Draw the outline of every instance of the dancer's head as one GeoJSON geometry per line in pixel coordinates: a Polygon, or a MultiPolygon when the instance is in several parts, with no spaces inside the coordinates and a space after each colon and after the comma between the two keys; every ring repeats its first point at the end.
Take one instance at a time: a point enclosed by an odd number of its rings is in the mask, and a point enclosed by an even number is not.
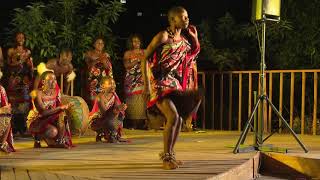
{"type": "Polygon", "coordinates": [[[104,49],[104,45],[105,45],[103,37],[100,37],[100,36],[96,38],[94,42],[94,46],[95,50],[102,51],[104,49]]]}
{"type": "Polygon", "coordinates": [[[39,85],[37,85],[41,90],[45,90],[54,89],[56,87],[56,83],[57,83],[56,77],[53,70],[49,69],[47,69],[46,65],[44,63],[40,63],[37,67],[37,69],[40,79],[39,85]]]}
{"type": "Polygon", "coordinates": [[[170,26],[174,26],[175,28],[179,28],[183,29],[188,27],[189,23],[188,13],[187,13],[186,9],[180,6],[178,6],[170,8],[167,14],[168,18],[168,21],[170,26]]]}
{"type": "Polygon", "coordinates": [[[71,63],[72,59],[72,51],[69,49],[62,49],[59,55],[59,63],[62,65],[66,65],[71,63]]]}
{"type": "Polygon", "coordinates": [[[107,77],[103,77],[101,81],[101,91],[107,93],[115,92],[116,85],[114,79],[110,76],[105,76],[107,77]]]}
{"type": "Polygon", "coordinates": [[[18,46],[23,46],[25,41],[25,34],[22,32],[17,32],[15,35],[15,39],[17,47],[18,46]]]}
{"type": "Polygon", "coordinates": [[[54,89],[56,86],[57,81],[56,78],[55,74],[51,71],[47,71],[45,72],[41,75],[42,89],[45,90],[54,89]]]}
{"type": "Polygon", "coordinates": [[[134,49],[138,49],[142,48],[142,37],[138,34],[133,34],[131,35],[130,35],[127,41],[127,45],[128,49],[132,50],[134,49]]]}

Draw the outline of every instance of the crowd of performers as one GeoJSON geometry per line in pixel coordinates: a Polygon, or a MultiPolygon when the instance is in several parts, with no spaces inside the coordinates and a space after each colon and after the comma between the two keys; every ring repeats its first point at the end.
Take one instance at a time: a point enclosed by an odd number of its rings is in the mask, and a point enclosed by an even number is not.
{"type": "MultiPolygon", "coordinates": [[[[137,33],[128,38],[128,50],[124,52],[123,63],[125,68],[124,89],[126,103],[122,103],[116,92],[116,85],[113,75],[111,56],[104,50],[104,40],[101,36],[94,40],[93,49],[85,53],[85,60],[87,67],[87,97],[83,97],[91,109],[89,116],[90,121],[89,126],[96,134],[96,141],[99,142],[103,139],[109,143],[127,141],[121,137],[122,133],[123,120],[129,122],[127,127],[138,128],[145,128],[147,121],[155,121],[161,119],[164,123],[164,132],[163,136],[164,148],[160,154],[164,169],[174,169],[183,163],[175,158],[174,146],[183,125],[189,128],[201,102],[201,96],[198,90],[196,58],[200,50],[196,27],[189,24],[188,12],[182,7],[173,7],[168,12],[169,27],[155,35],[146,49],[142,49],[142,39],[137,33]]],[[[0,86],[1,101],[0,116],[0,149],[7,153],[15,151],[13,144],[13,134],[31,133],[34,139],[34,148],[40,148],[43,140],[49,147],[62,148],[73,148],[72,137],[66,111],[76,105],[71,102],[62,103],[61,97],[70,90],[70,83],[75,77],[72,61],[72,51],[68,49],[61,50],[59,56],[37,66],[37,74],[34,78],[34,66],[30,50],[25,47],[25,35],[20,32],[16,34],[16,45],[8,50],[5,62],[0,47],[0,66],[7,68],[4,72],[6,87],[0,86]],[[58,85],[57,80],[62,74],[65,79],[62,90],[58,85]]]]}

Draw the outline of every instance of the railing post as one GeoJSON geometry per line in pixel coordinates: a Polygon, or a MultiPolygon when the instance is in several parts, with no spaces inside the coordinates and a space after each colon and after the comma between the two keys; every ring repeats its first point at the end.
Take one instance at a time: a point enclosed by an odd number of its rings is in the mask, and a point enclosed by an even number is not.
{"type": "Polygon", "coordinates": [[[232,130],[232,93],[233,89],[232,91],[233,86],[232,81],[232,73],[230,73],[229,76],[229,116],[228,125],[228,129],[229,131],[232,130]]]}
{"type": "Polygon", "coordinates": [[[301,103],[301,134],[304,134],[305,122],[304,117],[305,119],[305,86],[306,76],[305,72],[302,72],[302,88],[301,103]]]}
{"type": "MultiPolygon", "coordinates": [[[[283,72],[280,73],[280,77],[279,92],[279,114],[282,115],[282,111],[283,99],[283,72]]],[[[281,129],[282,123],[282,121],[279,117],[279,133],[283,132],[282,131],[282,127],[281,129]]]]}
{"type": "Polygon", "coordinates": [[[252,73],[249,73],[248,82],[249,80],[248,89],[248,117],[250,117],[251,113],[252,109],[251,111],[252,105],[252,73]]]}
{"type": "MultiPolygon", "coordinates": [[[[273,74],[271,71],[269,74],[269,92],[268,97],[271,102],[272,102],[272,96],[273,92],[272,94],[273,82],[273,74]]],[[[268,110],[269,111],[268,114],[268,127],[270,133],[272,130],[272,110],[271,105],[269,105],[268,110]]]]}
{"type": "Polygon", "coordinates": [[[224,77],[223,73],[221,73],[220,86],[220,130],[223,130],[223,104],[224,96],[223,85],[224,77]]]}
{"type": "Polygon", "coordinates": [[[294,94],[295,78],[295,73],[293,72],[291,72],[291,76],[290,89],[290,127],[293,128],[294,114],[293,112],[294,108],[294,94]]]}
{"type": "Polygon", "coordinates": [[[238,108],[238,131],[242,131],[241,130],[242,119],[241,121],[242,112],[241,114],[242,108],[242,73],[239,73],[239,95],[238,99],[239,97],[238,108]]]}
{"type": "Polygon", "coordinates": [[[317,89],[318,83],[318,76],[317,72],[314,72],[314,97],[313,112],[313,124],[312,122],[313,126],[312,128],[313,130],[313,135],[316,135],[317,118],[317,91],[318,87],[317,89]]]}
{"type": "Polygon", "coordinates": [[[212,77],[212,129],[214,129],[214,125],[215,123],[214,119],[215,113],[214,113],[215,111],[215,107],[214,109],[215,105],[214,107],[215,103],[215,74],[213,74],[212,77]]]}

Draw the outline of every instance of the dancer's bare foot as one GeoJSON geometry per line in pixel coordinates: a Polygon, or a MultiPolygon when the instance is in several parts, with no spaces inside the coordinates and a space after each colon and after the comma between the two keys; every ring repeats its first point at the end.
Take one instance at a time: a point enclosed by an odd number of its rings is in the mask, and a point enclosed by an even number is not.
{"type": "Polygon", "coordinates": [[[179,167],[177,163],[173,161],[163,161],[163,169],[168,170],[177,169],[179,167]]]}
{"type": "Polygon", "coordinates": [[[97,134],[96,138],[96,142],[102,142],[102,140],[103,134],[97,134]]]}
{"type": "Polygon", "coordinates": [[[0,150],[4,152],[9,154],[9,153],[13,152],[12,151],[9,146],[7,142],[3,142],[5,143],[0,144],[0,150]]]}
{"type": "Polygon", "coordinates": [[[163,152],[158,155],[160,155],[160,159],[163,160],[163,169],[168,170],[175,169],[179,167],[179,165],[175,159],[175,158],[173,153],[163,153],[163,152]]]}
{"type": "Polygon", "coordinates": [[[40,141],[34,141],[34,148],[41,148],[41,144],[40,141]]]}

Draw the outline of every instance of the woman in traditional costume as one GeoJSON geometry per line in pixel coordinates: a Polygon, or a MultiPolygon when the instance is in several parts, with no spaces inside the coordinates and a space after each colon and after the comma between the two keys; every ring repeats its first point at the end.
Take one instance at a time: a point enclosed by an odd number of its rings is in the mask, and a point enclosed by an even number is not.
{"type": "Polygon", "coordinates": [[[95,97],[101,90],[100,91],[101,81],[102,77],[110,76],[113,77],[112,71],[112,67],[110,55],[106,52],[104,50],[104,42],[103,38],[100,38],[100,37],[95,40],[94,45],[94,50],[92,50],[88,51],[85,55],[85,59],[88,69],[88,90],[89,92],[88,97],[89,95],[88,104],[90,108],[91,108],[95,99],[95,97]]]}
{"type": "Polygon", "coordinates": [[[33,63],[31,55],[31,51],[24,46],[25,40],[25,33],[20,32],[15,35],[16,46],[8,49],[8,63],[7,61],[8,67],[8,85],[7,89],[9,101],[12,105],[13,121],[13,129],[14,133],[20,132],[20,134],[24,134],[26,130],[26,118],[31,106],[31,99],[29,95],[32,87],[33,79],[33,63]]]}
{"type": "Polygon", "coordinates": [[[96,97],[93,108],[89,115],[90,122],[90,126],[92,130],[96,131],[97,134],[96,139],[97,143],[101,141],[102,137],[109,143],[115,143],[124,140],[121,139],[123,124],[123,120],[125,115],[125,111],[127,107],[126,104],[122,103],[121,102],[115,91],[115,86],[116,88],[115,81],[109,76],[102,78],[101,83],[101,92],[96,97]]]}
{"type": "Polygon", "coordinates": [[[144,129],[146,125],[146,104],[143,97],[143,89],[144,91],[143,83],[143,79],[141,69],[141,61],[144,56],[144,49],[141,49],[142,39],[138,34],[134,34],[129,37],[128,42],[128,46],[129,50],[124,53],[123,61],[126,72],[124,84],[125,88],[125,101],[128,107],[126,111],[126,123],[128,124],[128,128],[133,128],[144,129]]]}
{"type": "Polygon", "coordinates": [[[71,103],[65,104],[66,105],[61,104],[61,95],[59,87],[57,83],[56,77],[53,71],[49,69],[48,70],[43,62],[37,67],[39,75],[37,83],[40,83],[37,85],[38,89],[35,89],[32,93],[33,103],[34,107],[30,112],[28,118],[28,125],[30,133],[32,133],[35,139],[34,147],[37,148],[41,147],[40,141],[43,139],[47,143],[48,147],[67,148],[72,147],[72,143],[70,130],[67,121],[65,121],[65,117],[64,111],[69,109],[72,105],[71,103]]]}
{"type": "Polygon", "coordinates": [[[196,112],[200,104],[201,99],[199,93],[195,91],[187,89],[187,82],[191,61],[196,57],[200,50],[200,45],[198,40],[196,27],[189,24],[188,12],[182,7],[174,7],[169,10],[168,15],[169,27],[165,30],[158,33],[152,40],[148,46],[145,53],[145,57],[142,62],[142,66],[144,77],[145,92],[146,98],[149,98],[148,104],[148,108],[158,108],[165,118],[164,139],[164,152],[160,153],[160,156],[163,161],[163,169],[175,169],[183,163],[175,159],[174,146],[175,144],[181,129],[182,121],[188,119],[192,114],[196,112]],[[183,35],[190,36],[190,42],[189,40],[183,35]],[[150,61],[147,63],[147,58],[150,61]]]}
{"type": "MultiPolygon", "coordinates": [[[[3,86],[0,85],[0,102],[1,106],[0,109],[0,150],[4,152],[9,153],[14,152],[15,150],[13,146],[13,138],[11,124],[11,119],[12,115],[11,110],[11,104],[8,103],[8,100],[6,92],[3,86]]],[[[0,69],[0,79],[1,79],[3,74],[2,73],[0,69]]]]}

